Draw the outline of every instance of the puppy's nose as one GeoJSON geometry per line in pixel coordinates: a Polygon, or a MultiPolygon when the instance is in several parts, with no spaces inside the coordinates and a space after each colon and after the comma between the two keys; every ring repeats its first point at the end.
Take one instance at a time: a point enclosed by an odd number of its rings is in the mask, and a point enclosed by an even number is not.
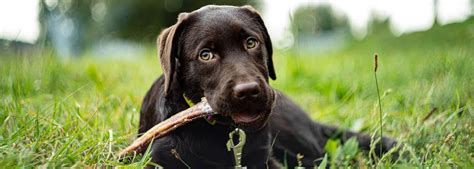
{"type": "Polygon", "coordinates": [[[239,99],[243,99],[251,97],[256,97],[260,94],[260,90],[261,90],[258,83],[253,81],[254,82],[250,82],[240,83],[238,84],[233,87],[233,94],[235,98],[239,99]]]}

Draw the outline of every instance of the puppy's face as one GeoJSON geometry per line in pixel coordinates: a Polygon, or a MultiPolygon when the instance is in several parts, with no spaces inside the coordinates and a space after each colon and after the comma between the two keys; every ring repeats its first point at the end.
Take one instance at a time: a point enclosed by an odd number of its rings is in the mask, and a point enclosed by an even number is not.
{"type": "Polygon", "coordinates": [[[195,100],[205,96],[213,109],[223,117],[228,119],[235,124],[249,130],[255,130],[264,126],[270,114],[275,95],[268,83],[269,77],[275,78],[271,57],[272,53],[271,42],[265,27],[259,15],[250,7],[208,6],[194,12],[180,16],[179,32],[175,32],[174,36],[179,36],[176,50],[177,54],[175,58],[176,79],[184,91],[185,95],[195,100]]]}

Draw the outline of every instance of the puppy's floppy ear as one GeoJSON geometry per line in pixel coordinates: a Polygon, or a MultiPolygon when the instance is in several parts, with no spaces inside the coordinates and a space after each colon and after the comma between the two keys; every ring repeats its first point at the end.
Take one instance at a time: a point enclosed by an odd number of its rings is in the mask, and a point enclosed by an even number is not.
{"type": "Polygon", "coordinates": [[[165,96],[167,96],[169,92],[173,79],[176,67],[176,61],[178,57],[179,53],[179,40],[184,26],[184,22],[189,14],[185,13],[181,13],[178,18],[177,23],[170,27],[162,31],[157,40],[158,48],[158,53],[161,64],[162,69],[165,79],[164,86],[165,92],[165,96]]]}
{"type": "Polygon", "coordinates": [[[265,42],[265,47],[267,51],[268,56],[267,65],[269,76],[271,79],[276,80],[276,74],[274,69],[272,56],[273,54],[272,43],[266,27],[260,15],[252,6],[247,5],[240,7],[247,11],[251,13],[250,14],[254,16],[254,18],[258,23],[263,33],[263,37],[265,42]]]}

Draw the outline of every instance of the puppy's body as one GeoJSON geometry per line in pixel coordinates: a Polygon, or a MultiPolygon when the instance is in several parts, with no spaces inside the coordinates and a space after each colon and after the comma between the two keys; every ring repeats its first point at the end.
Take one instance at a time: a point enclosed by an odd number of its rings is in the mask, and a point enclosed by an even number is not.
{"type": "MultiPolygon", "coordinates": [[[[230,168],[234,165],[234,161],[232,152],[227,151],[226,144],[229,138],[228,134],[236,127],[230,125],[216,124],[212,125],[203,119],[199,119],[177,129],[167,137],[154,140],[152,149],[153,151],[152,157],[153,161],[167,168],[186,168],[186,165],[195,166],[191,168],[230,168]],[[182,160],[176,158],[176,154],[171,152],[175,150],[182,160]]],[[[164,96],[164,76],[161,76],[153,85],[144,100],[140,121],[140,126],[139,133],[143,133],[153,126],[174,114],[189,107],[181,95],[176,100],[172,99],[167,99],[159,96],[164,96]],[[166,113],[169,109],[173,112],[166,113]]],[[[267,162],[268,161],[269,166],[277,166],[270,154],[270,144],[271,138],[269,126],[266,126],[255,132],[246,132],[247,138],[243,153],[242,163],[249,168],[266,168],[267,162]]]]}
{"type": "MultiPolygon", "coordinates": [[[[153,142],[152,155],[152,160],[166,168],[184,168],[188,165],[194,168],[230,168],[234,166],[233,153],[227,151],[226,144],[229,132],[238,127],[246,130],[247,138],[242,157],[242,164],[250,168],[278,168],[278,162],[287,161],[290,167],[296,166],[296,153],[304,154],[303,166],[313,166],[313,160],[324,156],[324,146],[328,138],[340,138],[343,142],[350,137],[354,136],[358,138],[359,144],[363,149],[368,149],[371,141],[369,136],[357,133],[343,131],[331,126],[327,126],[314,122],[295,104],[285,96],[268,85],[268,78],[276,79],[273,66],[271,42],[264,24],[257,12],[250,7],[208,6],[191,13],[181,14],[176,24],[162,32],[158,41],[160,50],[159,54],[164,74],[153,85],[144,99],[141,112],[139,133],[143,133],[153,126],[176,113],[189,107],[183,95],[197,103],[201,97],[206,97],[214,110],[220,114],[215,117],[218,123],[213,126],[203,119],[189,123],[164,138],[157,139],[153,142]]],[[[383,150],[386,151],[394,145],[395,141],[384,138],[383,150]]]]}

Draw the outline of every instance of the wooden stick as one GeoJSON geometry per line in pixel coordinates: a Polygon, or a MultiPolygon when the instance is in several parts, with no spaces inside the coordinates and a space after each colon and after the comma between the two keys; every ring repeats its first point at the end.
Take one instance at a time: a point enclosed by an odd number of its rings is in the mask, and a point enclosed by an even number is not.
{"type": "Polygon", "coordinates": [[[141,136],[135,140],[132,144],[121,151],[118,154],[119,157],[122,157],[132,152],[142,152],[143,148],[147,146],[151,140],[162,137],[179,127],[192,121],[199,118],[215,114],[204,97],[200,102],[193,106],[185,110],[180,112],[165,120],[156,125],[150,129],[141,136]]]}

